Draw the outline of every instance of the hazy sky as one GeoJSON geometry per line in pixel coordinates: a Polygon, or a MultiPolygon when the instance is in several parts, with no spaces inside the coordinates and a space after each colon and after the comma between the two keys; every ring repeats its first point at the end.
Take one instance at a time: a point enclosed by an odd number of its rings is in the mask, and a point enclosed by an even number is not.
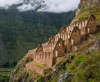
{"type": "MultiPolygon", "coordinates": [[[[44,1],[44,3],[41,3],[39,4],[44,6],[45,4],[45,7],[43,7],[37,11],[40,11],[53,12],[57,13],[70,11],[76,9],[78,5],[80,0],[45,0],[44,1]]],[[[38,5],[33,2],[40,2],[44,0],[42,0],[29,0],[29,3],[25,3],[24,0],[0,0],[0,7],[8,9],[6,8],[9,8],[9,6],[16,4],[22,3],[22,5],[21,5],[17,8],[21,11],[34,10],[38,5]],[[33,5],[34,3],[34,7],[33,5]]]]}

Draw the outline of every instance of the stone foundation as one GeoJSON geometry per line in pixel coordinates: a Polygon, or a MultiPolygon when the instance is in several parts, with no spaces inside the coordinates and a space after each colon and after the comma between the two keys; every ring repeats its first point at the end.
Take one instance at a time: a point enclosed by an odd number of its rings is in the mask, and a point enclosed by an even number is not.
{"type": "Polygon", "coordinates": [[[40,64],[33,62],[26,64],[26,69],[29,70],[34,71],[44,76],[45,75],[52,70],[51,68],[45,65],[40,64]]]}

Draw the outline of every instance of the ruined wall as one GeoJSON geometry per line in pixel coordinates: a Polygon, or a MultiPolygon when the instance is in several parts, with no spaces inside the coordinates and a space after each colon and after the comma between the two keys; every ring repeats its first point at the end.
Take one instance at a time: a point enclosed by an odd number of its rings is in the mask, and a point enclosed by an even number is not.
{"type": "Polygon", "coordinates": [[[50,68],[44,68],[39,66],[35,64],[33,63],[35,62],[31,62],[31,63],[26,64],[26,69],[29,70],[34,71],[42,75],[44,75],[52,69],[50,68]]]}
{"type": "Polygon", "coordinates": [[[65,50],[64,41],[60,38],[57,43],[54,49],[55,56],[58,57],[64,56],[65,52],[65,50]]]}
{"type": "Polygon", "coordinates": [[[55,36],[50,37],[49,41],[46,43],[42,44],[42,47],[40,46],[40,48],[38,48],[38,51],[39,53],[37,53],[36,53],[34,58],[36,58],[35,61],[36,62],[41,64],[45,64],[49,66],[52,66],[54,62],[54,57],[59,57],[64,55],[66,51],[67,52],[70,52],[72,48],[72,46],[80,43],[82,39],[83,40],[86,40],[88,36],[88,32],[90,33],[96,31],[96,22],[93,16],[90,16],[89,20],[87,21],[88,20],[81,21],[83,22],[76,23],[67,27],[65,27],[61,28],[60,32],[54,37],[55,36]],[[42,48],[43,46],[43,52],[41,52],[41,53],[39,51],[42,51],[42,48]],[[87,30],[88,28],[89,30],[89,31],[87,30]]]}
{"type": "Polygon", "coordinates": [[[89,35],[91,33],[94,33],[97,29],[96,24],[96,20],[94,16],[95,15],[91,15],[87,24],[87,27],[86,27],[88,31],[89,35]]]}
{"type": "Polygon", "coordinates": [[[55,37],[53,36],[51,36],[49,40],[48,44],[55,44],[55,37]]]}
{"type": "Polygon", "coordinates": [[[71,45],[75,45],[80,43],[81,41],[81,36],[79,28],[77,26],[75,27],[74,28],[72,32],[70,37],[71,45]]]}
{"type": "Polygon", "coordinates": [[[37,52],[43,52],[43,47],[41,43],[39,46],[38,44],[38,47],[36,51],[37,52]]]}
{"type": "Polygon", "coordinates": [[[71,46],[72,48],[71,41],[70,43],[69,39],[67,39],[64,41],[65,51],[66,53],[71,51],[71,46]]]}
{"type": "Polygon", "coordinates": [[[34,58],[34,62],[41,64],[45,64],[49,66],[53,66],[54,59],[53,55],[55,54],[52,52],[37,52],[36,54],[35,52],[34,58]]]}

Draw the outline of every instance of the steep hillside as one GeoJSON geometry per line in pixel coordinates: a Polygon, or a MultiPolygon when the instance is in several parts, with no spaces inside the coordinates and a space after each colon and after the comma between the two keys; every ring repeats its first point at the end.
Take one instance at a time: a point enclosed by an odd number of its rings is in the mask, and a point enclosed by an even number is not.
{"type": "Polygon", "coordinates": [[[88,40],[85,41],[78,45],[77,44],[78,50],[74,52],[68,53],[63,57],[62,56],[62,60],[55,66],[56,71],[53,73],[47,76],[42,76],[38,74],[35,72],[31,71],[27,71],[25,68],[25,64],[31,61],[32,61],[32,60],[31,56],[26,56],[18,63],[16,67],[12,73],[11,77],[10,82],[34,82],[32,81],[39,82],[68,82],[66,81],[71,82],[82,82],[80,81],[87,82],[99,82],[100,80],[100,66],[99,68],[100,64],[100,30],[93,35],[90,35],[88,39],[88,40]]]}
{"type": "MultiPolygon", "coordinates": [[[[77,10],[76,15],[72,22],[72,24],[75,23],[88,19],[91,14],[94,14],[96,17],[96,22],[98,29],[95,33],[89,34],[87,39],[86,39],[79,44],[74,46],[72,52],[64,54],[66,55],[60,58],[62,59],[58,61],[61,61],[59,62],[51,68],[55,71],[51,71],[47,73],[45,74],[47,75],[42,76],[36,72],[35,71],[27,70],[26,65],[26,64],[31,62],[32,60],[33,62],[33,55],[31,54],[34,54],[35,50],[33,50],[29,51],[23,59],[19,61],[19,62],[14,70],[11,75],[9,82],[42,82],[100,82],[100,27],[99,29],[100,24],[99,17],[100,19],[100,14],[99,12],[100,8],[98,4],[99,4],[99,0],[80,0],[79,8],[77,10]]],[[[44,68],[45,65],[40,64],[38,65],[44,68]]],[[[84,25],[84,22],[82,22],[81,25],[81,27],[83,23],[84,25]]],[[[79,38],[75,36],[75,40],[77,38],[79,38]]],[[[88,27],[87,25],[86,27],[88,27]]],[[[95,20],[95,17],[94,18],[95,20]]],[[[91,27],[92,29],[92,26],[91,27]]]]}
{"type": "Polygon", "coordinates": [[[34,48],[39,44],[47,41],[50,36],[55,34],[59,31],[60,27],[64,25],[68,25],[71,21],[73,18],[75,14],[75,12],[62,13],[60,14],[50,13],[38,12],[32,11],[20,12],[13,8],[8,8],[10,9],[6,10],[1,9],[0,12],[0,67],[11,67],[16,65],[17,61],[18,61],[26,54],[29,49],[33,49],[34,48]]]}
{"type": "Polygon", "coordinates": [[[98,0],[81,0],[81,2],[78,7],[75,18],[74,19],[72,22],[73,23],[87,19],[90,15],[90,14],[94,14],[95,15],[97,20],[100,21],[100,1],[98,0]]]}

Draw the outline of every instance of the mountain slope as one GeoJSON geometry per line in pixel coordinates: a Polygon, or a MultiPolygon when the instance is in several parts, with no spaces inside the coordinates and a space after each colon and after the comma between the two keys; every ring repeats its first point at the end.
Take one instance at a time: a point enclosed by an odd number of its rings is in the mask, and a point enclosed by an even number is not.
{"type": "Polygon", "coordinates": [[[34,48],[39,44],[47,41],[50,36],[55,34],[59,31],[60,27],[64,25],[68,25],[71,21],[73,18],[75,14],[75,12],[71,12],[58,14],[52,13],[40,13],[35,11],[19,12],[18,10],[10,8],[11,9],[5,10],[1,9],[0,12],[0,55],[0,66],[7,67],[15,66],[17,62],[18,61],[26,54],[29,49],[33,49],[34,48]]]}
{"type": "Polygon", "coordinates": [[[80,0],[83,2],[80,3],[76,12],[76,15],[73,21],[71,22],[73,23],[84,20],[88,18],[89,18],[90,15],[93,14],[96,16],[96,20],[98,20],[99,22],[100,18],[100,1],[98,0],[86,0],[88,1],[84,0],[80,0]]]}
{"type": "MultiPolygon", "coordinates": [[[[14,82],[15,81],[20,82],[18,81],[22,82],[27,81],[25,82],[30,82],[34,81],[39,82],[99,82],[100,80],[100,66],[99,68],[100,64],[100,30],[98,27],[98,31],[93,34],[89,35],[88,39],[85,41],[84,41],[78,45],[76,47],[79,49],[70,53],[67,53],[63,58],[62,56],[62,60],[54,67],[56,67],[56,71],[53,73],[47,76],[42,76],[38,74],[35,72],[26,70],[25,67],[26,64],[32,61],[32,56],[28,54],[20,61],[19,62],[14,70],[11,75],[10,82],[14,82]]],[[[96,0],[81,0],[84,1],[84,4],[86,3],[89,4],[88,8],[87,12],[89,11],[92,5],[92,9],[95,9],[93,8],[98,7],[99,10],[100,8],[96,5],[94,5],[95,1],[96,0]],[[90,4],[90,2],[94,2],[91,4],[90,4]]],[[[86,18],[81,14],[82,15],[81,19],[75,19],[79,16],[79,12],[77,11],[78,13],[72,22],[73,23],[81,21],[85,19],[87,19],[87,16],[86,18]]],[[[93,10],[92,15],[94,13],[98,13],[99,11],[97,12],[93,10]]],[[[81,6],[86,6],[82,3],[81,3],[81,6]]],[[[86,8],[82,8],[82,9],[79,10],[81,11],[85,9],[86,8]]],[[[88,14],[89,16],[89,13],[88,14]]],[[[98,22],[98,19],[97,20],[98,22]]]]}

